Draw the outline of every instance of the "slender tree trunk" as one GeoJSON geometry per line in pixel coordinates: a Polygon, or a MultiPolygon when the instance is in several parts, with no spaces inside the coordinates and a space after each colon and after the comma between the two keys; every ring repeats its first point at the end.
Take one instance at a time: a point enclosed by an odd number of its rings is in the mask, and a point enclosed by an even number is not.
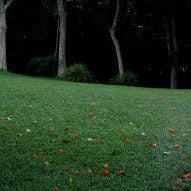
{"type": "Polygon", "coordinates": [[[170,83],[171,89],[173,89],[177,88],[177,74],[178,56],[178,50],[177,41],[176,32],[175,15],[175,8],[176,0],[173,0],[173,7],[172,16],[170,18],[164,17],[164,19],[166,30],[166,35],[167,45],[169,61],[171,71],[170,78],[170,83]]]}
{"type": "Polygon", "coordinates": [[[116,9],[115,16],[113,22],[113,24],[109,31],[110,31],[112,41],[113,41],[115,48],[117,57],[119,72],[120,79],[123,76],[124,72],[123,62],[121,53],[120,46],[118,40],[116,36],[116,29],[118,22],[119,18],[120,6],[120,0],[117,0],[116,9]]]}
{"type": "Polygon", "coordinates": [[[178,64],[178,47],[177,43],[176,28],[175,14],[176,10],[175,11],[176,7],[176,0],[173,0],[173,11],[172,22],[171,20],[172,24],[171,23],[172,27],[172,37],[173,51],[173,55],[174,59],[173,59],[174,61],[171,66],[171,88],[173,89],[177,88],[177,72],[178,68],[177,70],[178,64]]]}
{"type": "Polygon", "coordinates": [[[57,4],[59,20],[59,42],[58,59],[58,69],[57,76],[60,77],[64,77],[64,74],[66,66],[66,14],[64,6],[63,0],[57,0],[57,4]]]}
{"type": "Polygon", "coordinates": [[[0,0],[0,70],[2,70],[7,71],[6,56],[6,20],[5,11],[4,0],[0,0]]]}
{"type": "Polygon", "coordinates": [[[58,16],[57,23],[57,28],[56,39],[55,50],[54,55],[56,59],[58,55],[59,44],[59,41],[60,29],[59,17],[58,16]]]}

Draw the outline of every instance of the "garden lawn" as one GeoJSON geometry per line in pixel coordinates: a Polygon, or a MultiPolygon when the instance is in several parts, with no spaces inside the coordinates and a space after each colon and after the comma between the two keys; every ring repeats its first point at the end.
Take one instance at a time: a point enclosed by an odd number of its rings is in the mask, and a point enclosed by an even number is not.
{"type": "Polygon", "coordinates": [[[191,90],[175,90],[140,88],[106,85],[74,83],[51,79],[29,77],[8,73],[0,72],[0,191],[7,191],[111,191],[176,191],[191,191],[191,90]]]}

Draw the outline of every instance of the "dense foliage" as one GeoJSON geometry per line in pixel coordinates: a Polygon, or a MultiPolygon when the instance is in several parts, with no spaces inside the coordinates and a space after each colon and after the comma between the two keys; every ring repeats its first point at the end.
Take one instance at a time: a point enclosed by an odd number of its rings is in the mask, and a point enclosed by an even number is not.
{"type": "Polygon", "coordinates": [[[121,78],[119,75],[114,76],[110,81],[111,84],[125,85],[130,86],[134,86],[138,85],[138,76],[134,73],[130,71],[126,72],[125,72],[121,78]]]}
{"type": "Polygon", "coordinates": [[[52,56],[40,57],[36,57],[32,58],[28,64],[27,63],[26,69],[27,69],[26,73],[30,75],[43,76],[54,76],[56,72],[56,66],[57,64],[56,59],[54,55],[50,55],[52,56]]]}
{"type": "Polygon", "coordinates": [[[91,73],[85,65],[81,63],[77,64],[76,64],[69,66],[71,67],[66,68],[65,75],[64,74],[64,79],[68,81],[79,82],[91,82],[93,79],[93,77],[91,73]]]}

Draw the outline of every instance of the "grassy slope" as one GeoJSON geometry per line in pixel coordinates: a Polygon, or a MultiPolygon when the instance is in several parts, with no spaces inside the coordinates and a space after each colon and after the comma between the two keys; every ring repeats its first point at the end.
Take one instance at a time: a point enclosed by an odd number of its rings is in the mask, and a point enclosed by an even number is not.
{"type": "Polygon", "coordinates": [[[27,77],[0,72],[0,157],[0,190],[5,191],[23,190],[32,191],[49,191],[56,187],[63,191],[72,190],[126,190],[130,191],[169,190],[176,190],[191,189],[190,181],[180,179],[181,174],[191,171],[191,90],[176,90],[133,88],[127,87],[72,83],[54,80],[27,77]],[[105,163],[109,164],[110,175],[105,177],[102,173],[102,167],[105,163]],[[117,173],[122,169],[125,169],[125,176],[121,176],[117,173]],[[62,141],[69,136],[72,142],[66,143],[62,141]],[[166,132],[168,128],[173,128],[175,133],[166,132]],[[94,170],[92,175],[87,174],[88,169],[94,170]],[[179,149],[172,148],[176,144],[180,145],[179,149]],[[131,140],[129,144],[123,143],[127,139],[131,140]],[[153,144],[157,144],[155,148],[151,148],[153,144]],[[75,134],[80,136],[74,139],[75,134]]]}

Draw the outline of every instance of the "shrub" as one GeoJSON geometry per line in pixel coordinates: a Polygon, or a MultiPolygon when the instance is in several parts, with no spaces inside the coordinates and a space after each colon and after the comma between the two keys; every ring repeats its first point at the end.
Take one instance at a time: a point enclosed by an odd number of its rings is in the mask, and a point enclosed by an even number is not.
{"type": "Polygon", "coordinates": [[[93,77],[91,73],[88,69],[84,64],[78,63],[80,64],[76,64],[72,65],[69,67],[65,69],[64,79],[69,81],[82,82],[91,82],[93,79],[93,77]]]}
{"type": "Polygon", "coordinates": [[[122,75],[121,79],[119,75],[114,76],[110,81],[111,84],[123,85],[130,86],[134,86],[138,85],[138,78],[137,74],[134,73],[130,71],[126,72],[125,72],[123,76],[122,75]]]}
{"type": "Polygon", "coordinates": [[[55,75],[56,68],[54,67],[58,64],[56,64],[56,59],[54,55],[50,55],[52,56],[40,57],[35,57],[30,60],[30,61],[27,65],[27,73],[31,75],[40,76],[51,76],[55,75]]]}

